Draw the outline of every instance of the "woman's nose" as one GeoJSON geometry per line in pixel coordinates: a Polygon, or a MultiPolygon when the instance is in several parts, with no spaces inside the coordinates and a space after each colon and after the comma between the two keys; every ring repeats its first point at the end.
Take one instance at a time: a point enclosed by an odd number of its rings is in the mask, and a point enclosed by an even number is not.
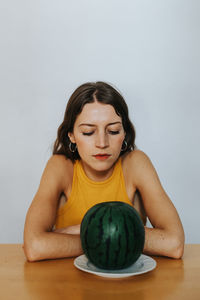
{"type": "Polygon", "coordinates": [[[106,133],[102,133],[104,134],[98,134],[96,137],[96,147],[101,148],[107,148],[109,145],[109,141],[108,137],[106,133]]]}

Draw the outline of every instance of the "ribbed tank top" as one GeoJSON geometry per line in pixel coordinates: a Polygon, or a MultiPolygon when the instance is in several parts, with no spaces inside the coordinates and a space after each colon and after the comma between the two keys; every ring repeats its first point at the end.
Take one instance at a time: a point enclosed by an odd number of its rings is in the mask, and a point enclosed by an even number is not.
{"type": "Polygon", "coordinates": [[[82,166],[81,161],[77,160],[74,165],[72,188],[71,193],[66,203],[58,209],[55,226],[57,228],[61,228],[77,224],[81,224],[82,219],[89,208],[100,202],[117,201],[121,201],[133,205],[129,199],[126,191],[123,173],[122,167],[121,158],[119,158],[114,167],[113,173],[109,178],[104,181],[98,182],[92,180],[87,177],[82,166]]]}

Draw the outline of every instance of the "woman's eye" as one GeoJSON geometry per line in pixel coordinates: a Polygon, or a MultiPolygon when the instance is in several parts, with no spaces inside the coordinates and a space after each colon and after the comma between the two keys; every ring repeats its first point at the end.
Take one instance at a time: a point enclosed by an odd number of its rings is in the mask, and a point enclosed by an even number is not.
{"type": "Polygon", "coordinates": [[[109,131],[110,134],[113,135],[119,134],[119,131],[109,131]]]}
{"type": "Polygon", "coordinates": [[[92,135],[94,132],[84,132],[81,134],[88,136],[92,135]]]}
{"type": "MultiPolygon", "coordinates": [[[[112,135],[116,135],[119,134],[119,131],[117,131],[109,130],[108,133],[112,135]]],[[[94,131],[90,132],[82,132],[83,135],[87,136],[91,136],[94,132],[94,131]]]]}

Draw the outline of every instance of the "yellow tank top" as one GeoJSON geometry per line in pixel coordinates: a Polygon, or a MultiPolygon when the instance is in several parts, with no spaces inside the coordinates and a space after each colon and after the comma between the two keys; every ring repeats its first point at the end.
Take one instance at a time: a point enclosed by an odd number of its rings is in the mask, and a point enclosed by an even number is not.
{"type": "Polygon", "coordinates": [[[61,228],[66,227],[72,225],[81,224],[82,219],[89,208],[100,202],[117,201],[121,201],[132,205],[132,204],[127,195],[125,185],[123,173],[122,169],[121,158],[119,158],[115,165],[112,175],[106,180],[100,182],[96,182],[88,178],[83,169],[81,162],[78,160],[75,162],[74,167],[72,190],[70,195],[66,203],[58,209],[55,226],[57,228],[61,228]]]}

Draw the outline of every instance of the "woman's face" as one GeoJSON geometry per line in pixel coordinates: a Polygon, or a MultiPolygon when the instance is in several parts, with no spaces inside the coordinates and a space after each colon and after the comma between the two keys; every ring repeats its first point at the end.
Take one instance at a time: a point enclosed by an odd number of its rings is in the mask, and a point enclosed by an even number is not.
{"type": "Polygon", "coordinates": [[[88,177],[94,180],[103,180],[107,177],[109,177],[113,166],[120,154],[122,145],[125,135],[121,117],[117,115],[113,107],[113,106],[97,102],[89,103],[84,106],[82,111],[77,118],[74,125],[73,133],[69,133],[69,137],[72,143],[76,143],[79,154],[85,171],[88,177]]]}

